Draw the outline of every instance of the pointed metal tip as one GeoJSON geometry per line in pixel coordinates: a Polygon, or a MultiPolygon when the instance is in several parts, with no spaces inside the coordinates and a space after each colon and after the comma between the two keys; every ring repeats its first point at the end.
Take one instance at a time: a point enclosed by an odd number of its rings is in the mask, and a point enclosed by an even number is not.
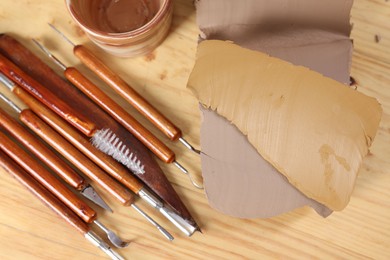
{"type": "Polygon", "coordinates": [[[184,139],[185,138],[180,137],[179,140],[185,147],[194,152],[198,154],[199,156],[201,153],[201,151],[193,147],[189,142],[184,139]]]}
{"type": "Polygon", "coordinates": [[[93,202],[97,205],[101,207],[106,210],[111,211],[109,212],[113,213],[113,211],[108,205],[95,190],[91,185],[87,185],[81,192],[82,195],[87,198],[93,202]]]}
{"type": "Polygon", "coordinates": [[[73,42],[60,31],[52,24],[50,23],[48,23],[49,26],[59,34],[61,35],[63,39],[64,39],[69,43],[74,46],[76,46],[73,42]]]}
{"type": "Polygon", "coordinates": [[[49,56],[51,56],[51,54],[46,47],[45,47],[37,40],[33,38],[31,40],[45,53],[49,56]]]}
{"type": "Polygon", "coordinates": [[[36,40],[34,39],[31,40],[41,49],[41,50],[57,64],[62,70],[66,70],[68,68],[55,56],[42,44],[36,40]]]}
{"type": "Polygon", "coordinates": [[[200,232],[202,234],[204,233],[202,231],[198,226],[196,231],[200,232]]]}

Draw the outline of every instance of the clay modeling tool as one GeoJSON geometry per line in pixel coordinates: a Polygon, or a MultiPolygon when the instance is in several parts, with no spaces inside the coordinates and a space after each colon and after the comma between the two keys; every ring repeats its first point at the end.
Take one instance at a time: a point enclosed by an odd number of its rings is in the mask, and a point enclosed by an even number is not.
{"type": "Polygon", "coordinates": [[[73,193],[61,182],[25,151],[2,132],[0,130],[0,149],[15,161],[40,183],[72,210],[82,219],[87,223],[95,223],[102,231],[106,232],[108,238],[115,247],[127,247],[128,242],[123,241],[113,232],[106,227],[99,221],[97,219],[97,213],[78,197],[73,193]]]}
{"type": "MultiPolygon", "coordinates": [[[[44,106],[30,95],[12,82],[8,80],[9,81],[5,81],[7,87],[17,96],[33,111],[44,121],[59,133],[73,145],[114,178],[138,195],[150,205],[156,209],[179,229],[188,236],[190,236],[196,231],[200,231],[199,227],[193,222],[183,218],[149,191],[137,178],[132,175],[120,164],[111,157],[98,150],[83,136],[77,131],[51,111],[44,106]]],[[[135,171],[140,169],[138,163],[129,163],[129,165],[133,165],[135,171]]],[[[138,162],[137,158],[133,155],[133,162],[138,162]]],[[[98,166],[94,171],[100,170],[98,166]]]]}
{"type": "MultiPolygon", "coordinates": [[[[37,41],[33,39],[33,42],[46,54],[55,61],[55,63],[63,69],[65,77],[77,87],[81,91],[97,104],[130,132],[156,155],[158,158],[167,163],[172,163],[188,176],[193,185],[198,188],[203,188],[195,182],[187,170],[175,160],[175,153],[170,149],[126,111],[99,88],[74,67],[67,67],[46,48],[37,41]]],[[[113,132],[108,129],[101,129],[103,130],[98,130],[93,134],[92,139],[97,148],[110,155],[118,155],[122,147],[118,145],[111,145],[115,148],[105,145],[108,143],[114,144],[119,144],[119,140],[113,132]],[[110,147],[110,149],[105,149],[102,147],[110,147]],[[113,152],[108,153],[108,151],[117,151],[113,152]]],[[[126,160],[126,156],[116,156],[113,158],[122,158],[122,160],[117,160],[123,164],[126,160]]]]}
{"type": "MultiPolygon", "coordinates": [[[[25,109],[20,112],[20,120],[54,149],[60,153],[69,161],[74,165],[82,172],[97,183],[101,187],[107,191],[122,204],[126,206],[130,205],[150,223],[158,229],[167,239],[171,241],[175,238],[159,224],[136,205],[133,202],[132,196],[128,191],[109,176],[63,137],[44,122],[30,109],[25,109]]],[[[40,105],[42,109],[47,109],[41,105],[30,95],[10,81],[0,73],[0,79],[7,87],[11,87],[12,91],[25,102],[30,103],[26,100],[30,100],[40,105]]],[[[6,102],[17,111],[21,111],[13,102],[6,98],[5,99],[6,102]]],[[[88,143],[88,141],[81,137],[78,141],[88,143]]],[[[48,116],[58,117],[55,114],[48,110],[50,112],[48,116]]],[[[68,124],[67,126],[72,129],[68,124]]]]}
{"type": "Polygon", "coordinates": [[[48,25],[62,36],[69,43],[74,46],[74,53],[82,62],[84,64],[125,99],[136,109],[151,122],[172,141],[179,141],[186,147],[195,153],[200,154],[200,151],[196,149],[182,137],[182,131],[146,100],[121,78],[109,68],[89,50],[84,45],[76,45],[71,41],[61,32],[51,24],[48,25]]]}
{"type": "Polygon", "coordinates": [[[46,64],[21,43],[14,38],[6,34],[0,34],[0,52],[22,70],[42,84],[46,89],[68,104],[72,104],[72,108],[94,123],[99,129],[110,128],[119,137],[127,147],[131,147],[132,153],[141,161],[146,174],[138,174],[137,177],[167,204],[171,206],[178,214],[191,223],[196,223],[191,214],[163,172],[155,159],[145,146],[128,131],[76,88],[71,85],[61,77],[46,64]]]}
{"type": "MultiPolygon", "coordinates": [[[[101,207],[112,212],[112,210],[105,202],[90,184],[86,183],[86,180],[75,171],[66,163],[60,158],[50,149],[41,142],[33,135],[23,127],[13,118],[0,108],[0,128],[3,128],[17,140],[21,143],[31,152],[44,163],[67,183],[74,188],[79,191],[82,195],[101,207]]],[[[19,113],[23,112],[18,107],[2,94],[0,92],[0,98],[13,107],[19,113]]]]}
{"type": "Polygon", "coordinates": [[[13,160],[0,150],[0,166],[13,177],[17,180],[26,188],[56,213],[69,224],[79,232],[91,243],[95,246],[99,248],[105,253],[113,260],[120,260],[124,259],[107,244],[96,234],[92,231],[88,225],[84,222],[71,210],[66,206],[56,197],[52,194],[33,178],[13,160]]]}
{"type": "Polygon", "coordinates": [[[0,71],[9,78],[18,83],[19,86],[30,92],[33,96],[39,100],[44,104],[49,107],[63,118],[72,118],[73,120],[69,122],[72,124],[82,132],[88,136],[91,136],[92,133],[96,128],[95,124],[94,124],[87,119],[80,116],[74,116],[78,113],[71,107],[49,91],[38,82],[24,72],[13,63],[7,59],[7,58],[0,54],[0,71]]]}

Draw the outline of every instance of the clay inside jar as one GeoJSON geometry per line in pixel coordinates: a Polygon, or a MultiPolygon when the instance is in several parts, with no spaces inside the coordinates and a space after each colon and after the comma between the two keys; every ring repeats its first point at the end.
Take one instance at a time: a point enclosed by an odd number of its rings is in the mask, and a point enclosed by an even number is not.
{"type": "Polygon", "coordinates": [[[81,1],[71,1],[70,7],[80,22],[90,29],[110,33],[123,33],[135,30],[147,24],[157,13],[161,5],[160,0],[85,0],[81,1]]]}

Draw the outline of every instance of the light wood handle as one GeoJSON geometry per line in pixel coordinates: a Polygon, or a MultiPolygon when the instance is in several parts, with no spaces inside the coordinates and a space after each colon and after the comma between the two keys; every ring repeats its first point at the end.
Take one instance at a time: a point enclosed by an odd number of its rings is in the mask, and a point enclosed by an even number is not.
{"type": "Polygon", "coordinates": [[[60,116],[68,121],[75,127],[88,136],[92,136],[92,135],[96,128],[95,124],[84,118],[68,105],[44,87],[38,82],[31,77],[2,55],[0,53],[0,70],[9,78],[36,98],[41,102],[51,109],[60,116]]]}
{"type": "Polygon", "coordinates": [[[121,78],[110,69],[84,46],[79,45],[74,47],[74,54],[92,71],[116,91],[120,95],[125,99],[136,109],[149,120],[169,138],[174,141],[178,140],[182,136],[181,130],[177,127],[138,93],[121,78]]]}
{"type": "MultiPolygon", "coordinates": [[[[22,144],[30,151],[55,172],[65,181],[74,188],[78,190],[82,190],[86,185],[85,179],[77,173],[66,163],[60,158],[51,150],[21,125],[13,118],[0,108],[0,126],[8,131],[9,134],[11,135],[22,144]]],[[[30,122],[33,124],[35,122],[30,122]]]]}
{"type": "MultiPolygon", "coordinates": [[[[14,93],[44,121],[60,134],[64,138],[99,166],[101,167],[114,178],[130,189],[137,194],[144,185],[132,175],[121,165],[112,158],[96,149],[87,139],[67,124],[67,123],[41,104],[35,99],[21,88],[18,87],[14,89],[14,93]],[[108,165],[117,165],[116,168],[106,166],[108,165]]],[[[131,204],[133,198],[129,192],[121,194],[121,203],[127,205],[131,204]]],[[[115,190],[119,193],[119,188],[115,190]]]]}
{"type": "Polygon", "coordinates": [[[11,158],[15,161],[26,171],[47,189],[71,209],[81,218],[86,222],[89,223],[93,222],[97,216],[95,211],[73,193],[63,184],[57,179],[40,164],[25,151],[20,147],[12,141],[4,133],[0,132],[0,146],[1,150],[5,153],[11,158]]]}
{"type": "Polygon", "coordinates": [[[56,213],[68,223],[78,231],[84,235],[90,230],[89,226],[84,222],[73,212],[34,179],[15,162],[4,153],[0,149],[0,166],[13,177],[17,180],[39,199],[56,213]]]}
{"type": "Polygon", "coordinates": [[[76,68],[67,68],[64,73],[66,78],[76,86],[80,90],[110,115],[119,123],[123,126],[155,154],[158,158],[167,163],[172,163],[175,159],[175,155],[172,150],[171,150],[155,136],[113,100],[82,74],[76,68]]]}
{"type": "Polygon", "coordinates": [[[122,204],[129,205],[133,202],[133,195],[104,172],[59,134],[44,122],[31,110],[24,110],[21,114],[21,121],[27,125],[32,130],[49,144],[54,149],[59,152],[69,161],[82,172],[115,198],[122,204]]]}

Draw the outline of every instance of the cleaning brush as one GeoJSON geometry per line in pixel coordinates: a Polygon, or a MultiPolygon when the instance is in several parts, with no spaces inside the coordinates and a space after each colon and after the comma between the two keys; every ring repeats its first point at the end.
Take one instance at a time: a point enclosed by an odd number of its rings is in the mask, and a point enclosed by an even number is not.
{"type": "MultiPolygon", "coordinates": [[[[47,49],[37,41],[33,39],[33,42],[58,65],[64,70],[64,74],[67,79],[105,111],[130,132],[161,160],[166,163],[172,163],[184,173],[188,176],[193,185],[198,188],[203,188],[195,182],[187,170],[182,165],[177,162],[175,153],[126,111],[74,67],[67,67],[47,49]]],[[[96,146],[102,151],[112,156],[116,155],[118,161],[126,165],[128,160],[127,155],[123,153],[129,150],[118,143],[121,141],[112,132],[103,129],[96,132],[101,132],[97,138],[95,138],[96,133],[95,132],[92,138],[100,141],[95,141],[96,146]],[[114,144],[111,142],[113,141],[117,142],[114,144]],[[103,138],[99,139],[101,135],[103,138]],[[125,150],[119,150],[123,148],[125,150]]]]}
{"type": "Polygon", "coordinates": [[[99,130],[95,132],[91,139],[91,143],[98,149],[104,153],[109,155],[122,164],[131,170],[134,174],[145,174],[144,167],[141,162],[120,140],[113,132],[108,129],[102,129],[104,130],[99,130]]]}

